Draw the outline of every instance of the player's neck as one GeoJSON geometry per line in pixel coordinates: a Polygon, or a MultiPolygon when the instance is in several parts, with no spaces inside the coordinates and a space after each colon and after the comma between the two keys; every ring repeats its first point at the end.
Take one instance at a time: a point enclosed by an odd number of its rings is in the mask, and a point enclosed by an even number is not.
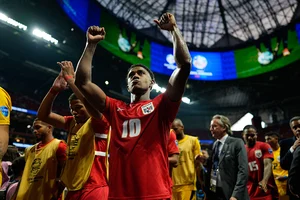
{"type": "Polygon", "coordinates": [[[176,138],[178,141],[183,139],[185,136],[185,134],[183,133],[176,135],[176,138]]]}
{"type": "Polygon", "coordinates": [[[46,137],[42,140],[41,141],[42,144],[47,144],[53,140],[54,139],[53,135],[50,135],[46,137]]]}
{"type": "Polygon", "coordinates": [[[146,93],[141,95],[139,94],[131,94],[131,103],[136,103],[142,101],[150,100],[150,96],[148,92],[146,93]]]}
{"type": "Polygon", "coordinates": [[[279,149],[279,147],[280,147],[278,143],[273,146],[272,147],[272,148],[274,151],[279,149]]]}

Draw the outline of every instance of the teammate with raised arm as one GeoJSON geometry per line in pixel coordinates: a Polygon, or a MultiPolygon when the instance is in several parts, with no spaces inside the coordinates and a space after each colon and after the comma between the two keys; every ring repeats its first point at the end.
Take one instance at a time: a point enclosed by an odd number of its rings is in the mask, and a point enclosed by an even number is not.
{"type": "Polygon", "coordinates": [[[129,69],[127,75],[127,86],[128,90],[131,94],[131,103],[129,104],[109,97],[96,85],[91,82],[91,65],[94,53],[98,42],[104,39],[106,34],[104,29],[96,26],[89,27],[87,31],[87,43],[76,70],[76,85],[92,105],[94,107],[104,114],[107,119],[111,124],[112,129],[111,136],[110,156],[109,199],[136,199],[170,199],[171,197],[169,176],[168,154],[167,148],[169,139],[171,124],[176,117],[190,72],[191,66],[191,58],[187,47],[176,24],[176,21],[173,15],[165,12],[159,20],[153,20],[161,29],[169,31],[173,37],[174,54],[177,66],[171,76],[165,93],[158,95],[152,101],[150,98],[150,93],[155,82],[154,76],[151,70],[147,67],[140,64],[132,65],[129,69]]]}

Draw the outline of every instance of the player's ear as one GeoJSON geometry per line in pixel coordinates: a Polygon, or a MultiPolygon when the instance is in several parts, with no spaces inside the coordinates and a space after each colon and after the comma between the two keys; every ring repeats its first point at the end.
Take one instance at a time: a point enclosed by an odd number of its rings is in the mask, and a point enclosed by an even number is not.
{"type": "Polygon", "coordinates": [[[153,87],[154,84],[156,83],[155,80],[152,79],[149,86],[150,90],[151,91],[153,87]]]}

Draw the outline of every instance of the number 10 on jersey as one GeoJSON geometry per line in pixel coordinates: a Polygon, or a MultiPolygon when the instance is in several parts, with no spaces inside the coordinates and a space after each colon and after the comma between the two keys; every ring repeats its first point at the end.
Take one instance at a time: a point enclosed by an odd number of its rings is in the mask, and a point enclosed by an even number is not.
{"type": "Polygon", "coordinates": [[[140,119],[129,119],[131,120],[127,120],[123,122],[122,131],[122,138],[126,138],[128,137],[133,138],[131,137],[136,137],[140,134],[141,130],[141,124],[140,119]]]}

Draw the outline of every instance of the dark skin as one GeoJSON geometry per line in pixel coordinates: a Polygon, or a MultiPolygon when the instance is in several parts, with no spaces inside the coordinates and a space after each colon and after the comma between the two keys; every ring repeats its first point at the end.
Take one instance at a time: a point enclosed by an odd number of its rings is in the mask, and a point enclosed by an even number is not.
{"type": "MultiPolygon", "coordinates": [[[[91,82],[91,66],[94,53],[99,42],[105,39],[106,32],[103,27],[91,26],[87,31],[87,43],[83,53],[79,61],[76,73],[75,83],[79,89],[89,101],[91,105],[101,112],[103,111],[105,107],[106,95],[101,88],[100,88],[95,84],[91,82]]],[[[191,67],[191,58],[186,44],[183,39],[179,30],[176,25],[176,21],[173,15],[165,12],[159,20],[154,20],[160,29],[169,31],[173,35],[174,53],[175,59],[178,67],[171,76],[167,87],[166,94],[171,101],[179,101],[182,97],[191,67]]],[[[131,94],[131,102],[135,102],[150,99],[150,94],[152,86],[154,82],[147,71],[137,66],[136,68],[132,68],[127,77],[127,86],[128,90],[131,94]]]]}

